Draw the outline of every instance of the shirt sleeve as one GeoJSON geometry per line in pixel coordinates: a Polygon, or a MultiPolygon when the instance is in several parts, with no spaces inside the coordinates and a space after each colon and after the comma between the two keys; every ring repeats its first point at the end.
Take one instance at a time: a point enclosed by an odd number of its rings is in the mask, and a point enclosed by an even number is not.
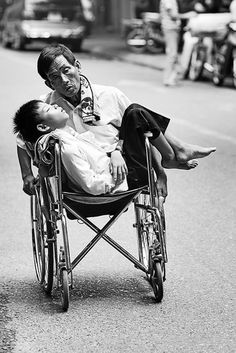
{"type": "Polygon", "coordinates": [[[122,119],[125,111],[132,102],[130,100],[122,91],[117,88],[113,88],[114,90],[115,99],[117,103],[118,111],[117,118],[115,123],[119,128],[121,125],[122,119]]]}
{"type": "Polygon", "coordinates": [[[17,146],[25,150],[26,150],[26,145],[24,140],[20,133],[19,132],[16,136],[16,140],[17,146]]]}
{"type": "Polygon", "coordinates": [[[86,192],[93,195],[98,195],[107,193],[112,191],[115,185],[112,179],[111,173],[104,173],[100,174],[95,172],[91,167],[86,157],[85,153],[81,152],[79,148],[75,148],[70,146],[62,146],[61,150],[62,154],[61,157],[64,168],[67,175],[74,186],[82,189],[86,192]]]}

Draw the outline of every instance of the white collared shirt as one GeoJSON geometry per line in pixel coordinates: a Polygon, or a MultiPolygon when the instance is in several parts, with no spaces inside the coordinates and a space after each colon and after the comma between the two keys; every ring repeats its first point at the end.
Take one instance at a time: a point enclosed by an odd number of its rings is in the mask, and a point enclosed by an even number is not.
{"type": "MultiPolygon", "coordinates": [[[[93,91],[96,108],[99,112],[100,118],[94,125],[89,125],[84,123],[78,113],[78,108],[74,106],[66,100],[55,91],[53,91],[46,95],[39,97],[48,104],[57,104],[60,106],[69,114],[68,125],[73,128],[79,133],[87,131],[93,132],[101,147],[107,152],[113,151],[115,148],[119,139],[119,127],[121,126],[122,118],[126,109],[132,103],[125,94],[115,87],[93,84],[91,86],[93,91]]],[[[19,134],[17,137],[17,142],[18,146],[25,149],[25,144],[19,134]]]]}
{"type": "Polygon", "coordinates": [[[91,125],[84,123],[78,113],[78,108],[74,106],[54,91],[49,93],[44,99],[48,104],[57,104],[63,108],[69,115],[68,125],[75,129],[79,134],[85,131],[89,131],[93,132],[100,145],[108,152],[114,150],[119,139],[118,135],[124,113],[127,108],[132,102],[127,98],[125,94],[115,87],[99,85],[93,84],[95,85],[91,85],[94,96],[95,105],[101,119],[91,125]]]}
{"type": "Polygon", "coordinates": [[[127,191],[128,187],[126,179],[118,186],[116,186],[113,178],[110,172],[109,163],[110,165],[110,159],[104,150],[97,141],[93,133],[89,131],[79,134],[72,128],[69,127],[65,130],[58,129],[50,133],[51,136],[59,139],[61,147],[61,157],[65,172],[68,178],[68,185],[72,190],[77,191],[81,190],[94,195],[98,195],[112,192],[127,191]]]}

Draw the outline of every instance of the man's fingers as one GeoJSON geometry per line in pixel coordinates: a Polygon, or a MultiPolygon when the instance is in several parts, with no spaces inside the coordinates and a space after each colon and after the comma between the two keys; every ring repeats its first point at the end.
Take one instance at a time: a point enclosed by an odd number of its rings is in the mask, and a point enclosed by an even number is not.
{"type": "Polygon", "coordinates": [[[163,196],[159,196],[158,199],[159,210],[162,210],[163,208],[164,203],[165,201],[165,197],[163,196]]]}
{"type": "Polygon", "coordinates": [[[23,187],[23,191],[28,195],[30,196],[34,194],[35,192],[33,187],[32,189],[28,187],[23,187]]]}

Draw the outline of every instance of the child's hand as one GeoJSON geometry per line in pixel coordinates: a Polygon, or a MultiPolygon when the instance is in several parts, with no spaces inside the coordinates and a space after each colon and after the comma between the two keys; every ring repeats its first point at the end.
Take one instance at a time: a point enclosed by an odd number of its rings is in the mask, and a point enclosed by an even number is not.
{"type": "Polygon", "coordinates": [[[120,152],[116,150],[111,153],[110,168],[110,173],[112,174],[115,184],[118,185],[124,180],[128,173],[128,169],[126,165],[125,161],[120,152]]]}

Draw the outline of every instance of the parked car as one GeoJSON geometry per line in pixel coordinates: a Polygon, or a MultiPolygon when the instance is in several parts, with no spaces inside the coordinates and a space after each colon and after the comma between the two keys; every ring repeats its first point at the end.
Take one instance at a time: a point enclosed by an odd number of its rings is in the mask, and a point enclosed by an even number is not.
{"type": "Polygon", "coordinates": [[[26,45],[37,41],[49,43],[59,42],[69,46],[73,50],[77,51],[81,49],[81,46],[85,36],[86,30],[81,7],[79,0],[13,0],[11,5],[6,8],[1,23],[2,35],[1,33],[3,47],[11,47],[17,50],[21,50],[24,49],[26,45]]]}

